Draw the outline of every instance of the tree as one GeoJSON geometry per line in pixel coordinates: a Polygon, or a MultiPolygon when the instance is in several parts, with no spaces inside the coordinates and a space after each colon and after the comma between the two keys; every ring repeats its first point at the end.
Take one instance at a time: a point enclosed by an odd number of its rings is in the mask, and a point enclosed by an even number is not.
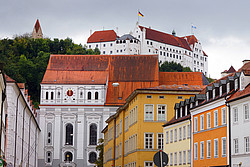
{"type": "Polygon", "coordinates": [[[166,62],[168,61],[165,62],[159,66],[159,71],[164,72],[192,72],[192,70],[188,67],[183,67],[179,62],[178,64],[172,61],[173,62],[166,62]]]}
{"type": "Polygon", "coordinates": [[[98,167],[103,167],[103,157],[104,145],[103,141],[104,143],[104,141],[101,137],[98,141],[98,146],[97,144],[96,150],[99,151],[99,156],[95,163],[98,167]]]}

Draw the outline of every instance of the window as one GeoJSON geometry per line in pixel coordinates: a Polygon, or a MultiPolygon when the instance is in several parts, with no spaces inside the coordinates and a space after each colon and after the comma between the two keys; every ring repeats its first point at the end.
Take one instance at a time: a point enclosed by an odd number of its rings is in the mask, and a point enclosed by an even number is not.
{"type": "Polygon", "coordinates": [[[221,110],[221,117],[222,121],[221,119],[222,125],[226,124],[226,110],[227,109],[223,108],[221,110]]]}
{"type": "Polygon", "coordinates": [[[234,139],[233,142],[234,148],[234,152],[235,154],[239,153],[239,150],[238,139],[234,139]]]}
{"type": "Polygon", "coordinates": [[[103,54],[105,54],[105,51],[103,51],[103,54]]]}
{"type": "Polygon", "coordinates": [[[187,138],[190,138],[190,132],[191,128],[190,130],[190,125],[187,125],[187,138]]]}
{"type": "Polygon", "coordinates": [[[55,93],[51,92],[51,100],[55,99],[54,98],[53,96],[55,95],[53,94],[55,93]]]}
{"type": "Polygon", "coordinates": [[[98,44],[96,44],[96,49],[98,46],[98,44]]]}
{"type": "Polygon", "coordinates": [[[248,104],[246,104],[243,106],[244,114],[244,120],[249,120],[249,108],[248,104]]]}
{"type": "Polygon", "coordinates": [[[147,95],[146,98],[150,98],[151,100],[152,96],[151,95],[147,95]]]}
{"type": "Polygon", "coordinates": [[[129,116],[125,117],[125,131],[129,130],[128,129],[128,117],[129,116]]]}
{"type": "Polygon", "coordinates": [[[120,121],[120,135],[122,132],[122,118],[120,121]]]}
{"type": "Polygon", "coordinates": [[[164,99],[166,97],[164,96],[159,96],[159,99],[164,99]]]}
{"type": "Polygon", "coordinates": [[[235,124],[236,123],[238,122],[238,110],[235,106],[235,108],[233,108],[233,115],[234,119],[233,119],[235,124]]]}
{"type": "Polygon", "coordinates": [[[161,121],[165,121],[166,119],[166,105],[158,105],[157,120],[161,121]]]}
{"type": "Polygon", "coordinates": [[[171,130],[170,133],[170,141],[172,144],[173,140],[173,130],[171,130]]]}
{"type": "Polygon", "coordinates": [[[227,86],[227,93],[229,93],[230,89],[230,83],[228,81],[227,86]]]}
{"type": "Polygon", "coordinates": [[[218,158],[218,139],[214,139],[214,157],[217,158],[218,158]]]}
{"type": "Polygon", "coordinates": [[[112,51],[110,51],[110,54],[112,54],[112,51]]]}
{"type": "Polygon", "coordinates": [[[223,136],[221,145],[222,147],[222,157],[226,157],[226,137],[224,137],[223,136]]]}
{"type": "Polygon", "coordinates": [[[200,118],[200,130],[204,130],[204,115],[201,115],[200,118]]]}
{"type": "Polygon", "coordinates": [[[235,81],[235,90],[239,89],[238,88],[238,79],[235,79],[234,83],[235,81]]]}
{"type": "Polygon", "coordinates": [[[91,48],[91,45],[89,45],[89,48],[91,48]]]}
{"type": "Polygon", "coordinates": [[[177,99],[183,99],[183,96],[177,96],[177,99]]]}
{"type": "Polygon", "coordinates": [[[174,141],[177,142],[177,129],[174,129],[174,141]]]}
{"type": "Polygon", "coordinates": [[[207,113],[207,129],[211,128],[211,113],[207,113]]]}
{"type": "Polygon", "coordinates": [[[250,146],[249,137],[244,137],[245,153],[246,151],[246,153],[250,152],[250,146]]]}
{"type": "Polygon", "coordinates": [[[186,137],[186,126],[183,126],[183,141],[186,137]]]}
{"type": "Polygon", "coordinates": [[[47,126],[47,144],[50,145],[52,144],[52,123],[48,123],[47,126]]]}
{"type": "Polygon", "coordinates": [[[197,160],[198,160],[198,143],[194,143],[194,159],[197,160]]]}
{"type": "Polygon", "coordinates": [[[50,93],[46,92],[46,100],[48,100],[48,94],[50,93]]]}
{"type": "Polygon", "coordinates": [[[180,150],[179,155],[179,165],[183,164],[182,163],[182,152],[180,150]]]}
{"type": "Polygon", "coordinates": [[[169,142],[169,131],[166,131],[166,144],[170,143],[169,142]]]}
{"type": "Polygon", "coordinates": [[[69,123],[69,124],[66,125],[66,140],[65,144],[68,145],[73,145],[73,125],[69,123]]]}
{"type": "Polygon", "coordinates": [[[88,100],[91,100],[91,92],[88,92],[88,100]]]}
{"type": "Polygon", "coordinates": [[[67,152],[65,153],[65,157],[64,161],[69,162],[71,162],[73,160],[73,156],[71,152],[67,152]]]}
{"type": "Polygon", "coordinates": [[[147,149],[153,149],[153,133],[145,133],[144,136],[144,148],[147,149]]]}
{"type": "Polygon", "coordinates": [[[204,142],[202,142],[204,141],[200,142],[200,159],[204,159],[204,142]]]}
{"type": "Polygon", "coordinates": [[[90,145],[97,145],[97,125],[95,124],[91,124],[90,127],[90,135],[89,142],[90,140],[90,145]]]}
{"type": "Polygon", "coordinates": [[[98,100],[98,92],[95,92],[95,100],[98,100]]]}
{"type": "Polygon", "coordinates": [[[95,163],[95,162],[97,158],[97,154],[95,152],[91,152],[89,155],[89,163],[95,163]]]}
{"type": "Polygon", "coordinates": [[[157,143],[158,149],[162,150],[163,148],[163,134],[161,133],[162,134],[158,134],[157,139],[157,143]]]}
{"type": "Polygon", "coordinates": [[[84,92],[80,91],[80,98],[83,98],[83,93],[84,92]]]}
{"type": "Polygon", "coordinates": [[[144,108],[144,120],[154,120],[153,107],[153,105],[151,104],[147,104],[149,105],[145,105],[144,108]]]}
{"type": "Polygon", "coordinates": [[[222,86],[220,86],[219,91],[220,93],[220,97],[222,94],[222,86]]]}
{"type": "Polygon", "coordinates": [[[145,162],[145,167],[153,167],[153,162],[145,162]]]}
{"type": "Polygon", "coordinates": [[[58,92],[57,97],[59,100],[60,96],[60,92],[58,92]]]}
{"type": "Polygon", "coordinates": [[[183,164],[186,164],[186,151],[183,151],[183,164]]]}
{"type": "Polygon", "coordinates": [[[182,140],[182,128],[180,126],[179,131],[179,140],[182,140]]]}
{"type": "Polygon", "coordinates": [[[194,132],[197,132],[198,130],[198,118],[196,116],[194,119],[194,132]]]}
{"type": "Polygon", "coordinates": [[[191,162],[191,151],[189,149],[187,152],[187,163],[190,164],[191,162]]]}
{"type": "Polygon", "coordinates": [[[175,152],[174,155],[174,165],[177,165],[177,152],[175,152]]]}
{"type": "Polygon", "coordinates": [[[207,158],[211,158],[211,140],[208,140],[207,143],[207,158]]]}
{"type": "Polygon", "coordinates": [[[218,125],[218,111],[216,111],[218,110],[214,111],[214,127],[217,127],[218,125]]]}
{"type": "Polygon", "coordinates": [[[49,150],[46,154],[46,161],[47,163],[51,163],[52,158],[52,154],[49,150]]]}
{"type": "Polygon", "coordinates": [[[172,167],[173,163],[173,153],[170,153],[170,164],[172,167]]]}

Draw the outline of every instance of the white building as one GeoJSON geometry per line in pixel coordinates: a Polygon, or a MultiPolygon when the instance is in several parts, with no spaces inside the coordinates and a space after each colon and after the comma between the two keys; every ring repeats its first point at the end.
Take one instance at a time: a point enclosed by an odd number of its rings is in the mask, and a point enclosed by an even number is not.
{"type": "Polygon", "coordinates": [[[125,103],[125,99],[134,90],[138,88],[158,86],[159,82],[158,61],[157,55],[138,55],[134,56],[128,55],[116,55],[112,56],[94,55],[51,55],[48,66],[41,84],[41,95],[40,110],[39,114],[41,131],[39,138],[39,153],[38,158],[39,166],[71,166],[83,166],[81,167],[93,166],[98,154],[96,150],[97,143],[99,138],[103,138],[101,131],[106,125],[105,121],[112,115],[113,115],[118,107],[125,103]],[[145,66],[146,62],[150,62],[149,66],[145,66]]]}
{"type": "Polygon", "coordinates": [[[229,129],[229,133],[231,136],[231,161],[232,167],[249,167],[250,165],[250,115],[249,111],[250,103],[250,62],[248,61],[243,61],[244,63],[243,67],[234,75],[234,84],[236,92],[227,100],[228,105],[230,113],[230,121],[231,129],[229,129]]]}
{"type": "Polygon", "coordinates": [[[28,91],[23,83],[19,84],[8,76],[6,76],[7,88],[6,86],[7,107],[7,111],[8,117],[7,115],[6,129],[7,143],[6,154],[6,158],[7,166],[22,166],[37,167],[38,137],[40,131],[36,116],[37,114],[28,95],[28,91]]]}
{"type": "Polygon", "coordinates": [[[169,34],[152,29],[141,26],[137,23],[134,31],[129,34],[126,34],[120,37],[116,33],[114,30],[96,31],[88,38],[87,43],[87,47],[90,49],[98,48],[103,55],[115,55],[148,54],[158,54],[159,58],[159,62],[162,63],[166,61],[170,62],[172,61],[180,64],[185,67],[189,67],[193,71],[203,72],[207,77],[208,73],[208,57],[205,53],[202,48],[201,42],[193,35],[181,37],[177,37],[175,32],[173,30],[172,34],[169,34]]]}

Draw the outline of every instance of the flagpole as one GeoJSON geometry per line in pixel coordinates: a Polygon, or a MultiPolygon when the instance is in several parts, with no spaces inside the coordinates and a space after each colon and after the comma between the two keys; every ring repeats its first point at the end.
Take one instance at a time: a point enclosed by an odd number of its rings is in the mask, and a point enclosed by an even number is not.
{"type": "Polygon", "coordinates": [[[138,25],[139,23],[139,8],[138,10],[138,14],[137,12],[138,20],[138,25]]]}

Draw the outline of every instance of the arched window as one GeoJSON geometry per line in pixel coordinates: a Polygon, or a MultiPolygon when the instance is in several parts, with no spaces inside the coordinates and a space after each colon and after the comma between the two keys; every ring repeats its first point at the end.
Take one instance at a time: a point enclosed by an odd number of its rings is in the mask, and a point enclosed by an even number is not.
{"type": "Polygon", "coordinates": [[[95,124],[91,124],[90,127],[90,145],[97,145],[97,125],[95,124]]]}
{"type": "Polygon", "coordinates": [[[52,141],[52,123],[48,123],[47,126],[47,144],[50,145],[51,145],[52,141]]]}
{"type": "Polygon", "coordinates": [[[47,91],[46,93],[46,100],[48,100],[48,97],[49,93],[47,91]]]}
{"type": "Polygon", "coordinates": [[[89,163],[95,163],[95,162],[97,158],[97,154],[95,152],[91,152],[89,155],[89,163]]]}
{"type": "Polygon", "coordinates": [[[65,155],[65,160],[63,161],[70,162],[73,160],[73,156],[71,152],[66,152],[65,155]]]}
{"type": "Polygon", "coordinates": [[[91,92],[88,92],[88,100],[91,100],[91,92]]]}
{"type": "Polygon", "coordinates": [[[52,160],[51,156],[52,158],[52,154],[49,150],[46,154],[46,161],[47,163],[51,163],[51,158],[52,160]]]}
{"type": "Polygon", "coordinates": [[[51,100],[53,100],[54,93],[52,91],[51,94],[51,100]]]}
{"type": "Polygon", "coordinates": [[[84,92],[80,91],[80,98],[83,98],[83,93],[84,92]]]}
{"type": "Polygon", "coordinates": [[[58,92],[58,98],[60,98],[60,92],[58,92]]]}
{"type": "Polygon", "coordinates": [[[95,100],[98,100],[98,92],[95,92],[95,100]]]}
{"type": "Polygon", "coordinates": [[[73,145],[73,125],[71,124],[67,124],[66,127],[66,137],[65,144],[68,145],[73,145]]]}

